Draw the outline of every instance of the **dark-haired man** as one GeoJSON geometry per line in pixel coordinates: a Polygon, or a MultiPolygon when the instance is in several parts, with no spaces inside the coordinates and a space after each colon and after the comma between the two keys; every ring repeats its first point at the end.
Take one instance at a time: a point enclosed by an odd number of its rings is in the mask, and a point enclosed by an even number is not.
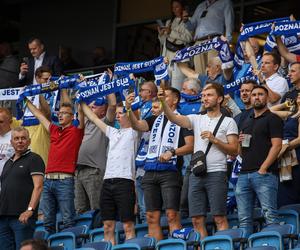
{"type": "MultiPolygon", "coordinates": [[[[148,150],[144,168],[146,172],[142,181],[142,186],[144,193],[149,236],[154,237],[158,240],[163,239],[162,231],[160,225],[160,215],[163,203],[168,219],[170,233],[181,228],[179,215],[180,199],[180,195],[182,183],[181,168],[183,164],[183,155],[188,154],[192,152],[193,138],[192,132],[181,128],[167,119],[164,114],[157,116],[151,116],[144,120],[138,120],[132,112],[130,107],[134,99],[134,94],[130,94],[126,99],[126,107],[133,129],[144,132],[151,130],[148,150]]],[[[166,88],[166,101],[170,106],[175,113],[180,97],[180,92],[174,88],[166,88]]]]}
{"type": "Polygon", "coordinates": [[[278,222],[277,213],[277,198],[278,184],[277,171],[278,173],[277,156],[281,149],[283,132],[283,125],[281,119],[276,115],[270,112],[267,106],[268,100],[268,89],[262,86],[255,86],[251,93],[251,101],[253,108],[253,113],[241,128],[240,139],[241,142],[243,161],[236,188],[236,197],[238,208],[238,212],[240,227],[244,229],[247,237],[253,232],[253,220],[254,195],[255,193],[261,205],[267,225],[278,222]]]}
{"type": "Polygon", "coordinates": [[[24,60],[25,58],[23,60],[20,67],[19,80],[22,85],[32,84],[32,83],[36,84],[37,83],[35,78],[34,77],[36,69],[40,67],[41,66],[48,66],[52,71],[53,75],[58,76],[62,75],[62,65],[58,57],[54,56],[50,56],[45,50],[45,46],[42,40],[38,38],[31,38],[28,42],[28,48],[32,57],[29,57],[28,60],[24,60]]]}
{"type": "Polygon", "coordinates": [[[78,127],[73,126],[72,124],[74,117],[72,104],[69,102],[63,102],[60,107],[58,114],[59,127],[52,123],[44,116],[42,112],[38,109],[29,101],[27,101],[27,106],[29,109],[39,121],[50,133],[50,145],[44,185],[43,200],[44,225],[47,231],[55,233],[56,217],[58,207],[62,215],[63,227],[66,228],[74,225],[75,210],[74,201],[74,174],[79,150],[84,132],[84,117],[79,105],[78,114],[79,123],[78,127]]]}
{"type": "Polygon", "coordinates": [[[294,100],[295,101],[300,91],[300,62],[293,62],[295,63],[291,63],[290,66],[288,76],[290,80],[290,81],[293,85],[293,86],[283,97],[281,101],[282,103],[286,101],[288,99],[294,100]]]}
{"type": "Polygon", "coordinates": [[[205,152],[209,142],[213,144],[206,156],[207,166],[207,174],[199,177],[191,173],[189,181],[189,214],[192,218],[194,228],[200,233],[202,238],[207,237],[207,232],[205,224],[205,220],[207,211],[207,199],[209,202],[210,208],[218,230],[223,230],[228,228],[228,224],[226,216],[226,202],[228,186],[227,173],[226,156],[231,155],[235,156],[238,152],[238,133],[236,124],[232,118],[224,117],[215,136],[212,134],[219,121],[223,116],[220,109],[224,98],[224,91],[222,86],[217,83],[211,83],[206,85],[202,92],[202,104],[207,111],[206,115],[189,115],[187,116],[179,115],[173,112],[166,100],[166,94],[161,89],[158,93],[158,96],[161,100],[164,111],[169,120],[181,127],[194,130],[194,152],[201,151],[205,152]]]}

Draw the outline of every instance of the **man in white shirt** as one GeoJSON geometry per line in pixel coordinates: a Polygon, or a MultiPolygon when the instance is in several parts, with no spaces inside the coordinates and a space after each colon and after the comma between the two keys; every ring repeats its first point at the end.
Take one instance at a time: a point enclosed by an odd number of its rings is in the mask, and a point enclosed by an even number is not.
{"type": "Polygon", "coordinates": [[[45,50],[45,46],[42,40],[38,38],[31,38],[28,42],[28,48],[32,57],[27,58],[25,57],[23,58],[23,62],[21,63],[19,77],[20,84],[24,85],[31,84],[37,84],[36,80],[35,80],[34,76],[36,69],[43,65],[44,66],[48,66],[51,70],[54,76],[58,76],[62,74],[62,65],[58,57],[54,56],[50,56],[45,50]]]}
{"type": "Polygon", "coordinates": [[[218,230],[223,230],[228,229],[228,224],[226,216],[226,201],[228,188],[226,159],[227,155],[237,155],[238,151],[238,131],[237,126],[232,118],[225,117],[220,126],[215,136],[212,134],[222,116],[220,109],[222,103],[224,99],[224,91],[222,86],[217,83],[211,83],[206,85],[202,92],[202,105],[207,110],[207,114],[203,115],[196,115],[194,114],[186,116],[175,114],[170,108],[165,100],[165,92],[161,88],[158,93],[158,97],[161,101],[165,114],[170,121],[182,127],[194,130],[194,153],[200,150],[205,152],[210,141],[212,145],[206,157],[207,169],[207,173],[203,176],[196,176],[192,173],[189,180],[189,214],[192,218],[194,229],[200,233],[203,240],[207,235],[207,231],[205,225],[205,221],[207,209],[207,201],[209,201],[210,209],[218,230]]]}
{"type": "Polygon", "coordinates": [[[264,53],[263,57],[262,58],[261,70],[260,71],[256,71],[254,72],[258,77],[261,84],[268,89],[268,95],[269,99],[268,106],[270,107],[280,103],[280,100],[289,89],[287,81],[277,73],[278,70],[280,66],[281,60],[280,55],[276,53],[271,52],[269,53],[264,53]]]}

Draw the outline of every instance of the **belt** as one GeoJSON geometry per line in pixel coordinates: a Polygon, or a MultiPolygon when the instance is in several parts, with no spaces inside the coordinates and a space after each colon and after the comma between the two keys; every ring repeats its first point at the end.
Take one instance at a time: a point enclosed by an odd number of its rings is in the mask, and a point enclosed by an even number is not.
{"type": "Polygon", "coordinates": [[[207,40],[215,38],[213,37],[221,36],[221,34],[215,33],[201,37],[195,40],[198,41],[202,41],[207,40]]]}
{"type": "Polygon", "coordinates": [[[65,173],[60,173],[52,172],[54,173],[49,173],[45,175],[46,179],[62,180],[66,179],[67,178],[71,178],[75,176],[73,174],[65,173]]]}

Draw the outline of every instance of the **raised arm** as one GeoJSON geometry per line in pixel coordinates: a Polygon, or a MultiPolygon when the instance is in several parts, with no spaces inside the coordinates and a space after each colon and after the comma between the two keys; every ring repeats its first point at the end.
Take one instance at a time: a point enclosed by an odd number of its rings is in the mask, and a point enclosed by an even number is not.
{"type": "Polygon", "coordinates": [[[277,36],[276,39],[277,47],[279,52],[281,56],[285,58],[289,63],[292,63],[297,61],[296,56],[296,54],[290,52],[283,43],[280,36],[277,36]]]}
{"type": "Polygon", "coordinates": [[[117,103],[116,101],[116,97],[114,93],[111,94],[107,96],[108,106],[107,110],[106,117],[109,122],[113,122],[115,118],[116,108],[117,103]]]}
{"type": "Polygon", "coordinates": [[[63,103],[72,103],[72,102],[69,95],[68,94],[68,90],[66,89],[61,89],[61,99],[60,103],[62,104],[63,103]]]}
{"type": "Polygon", "coordinates": [[[287,110],[284,109],[287,109],[287,105],[285,101],[284,103],[278,104],[271,107],[270,110],[271,112],[279,116],[280,118],[285,119],[290,115],[291,115],[291,112],[287,110]]]}
{"type": "MultiPolygon", "coordinates": [[[[34,186],[29,204],[28,203],[28,207],[32,207],[34,210],[38,209],[38,205],[43,188],[43,179],[44,179],[43,175],[32,175],[33,183],[34,186]]],[[[21,214],[20,213],[19,220],[21,223],[25,224],[27,223],[29,218],[33,215],[33,211],[26,210],[26,211],[21,214]]]]}
{"type": "Polygon", "coordinates": [[[84,129],[85,124],[84,119],[84,114],[83,112],[80,104],[78,104],[78,117],[79,123],[78,128],[80,129],[84,129]]]}
{"type": "Polygon", "coordinates": [[[193,69],[189,68],[187,64],[185,63],[180,62],[176,64],[178,65],[178,66],[181,71],[186,77],[191,78],[195,78],[197,79],[199,75],[199,74],[194,71],[193,69]]]}
{"type": "Polygon", "coordinates": [[[161,88],[159,88],[158,93],[158,99],[161,101],[163,110],[169,121],[170,121],[180,126],[180,127],[187,128],[191,129],[191,123],[187,116],[180,115],[176,114],[172,111],[168,105],[165,100],[165,91],[161,88]]]}
{"type": "Polygon", "coordinates": [[[133,102],[135,97],[133,92],[126,97],[126,106],[127,114],[129,118],[131,125],[133,129],[141,132],[145,132],[149,131],[149,127],[147,122],[144,120],[138,120],[136,116],[132,111],[131,109],[131,105],[133,102]]]}
{"type": "Polygon", "coordinates": [[[46,129],[49,133],[49,127],[51,123],[39,109],[33,105],[29,99],[27,99],[26,102],[26,104],[28,108],[31,112],[39,121],[46,129]]]}
{"type": "Polygon", "coordinates": [[[48,104],[43,95],[39,95],[40,109],[44,115],[48,120],[51,120],[51,112],[49,104],[48,104]]]}
{"type": "Polygon", "coordinates": [[[89,120],[95,124],[102,132],[106,134],[107,125],[100,119],[98,118],[96,114],[93,113],[91,109],[90,109],[86,103],[82,102],[80,104],[83,112],[89,120]]]}

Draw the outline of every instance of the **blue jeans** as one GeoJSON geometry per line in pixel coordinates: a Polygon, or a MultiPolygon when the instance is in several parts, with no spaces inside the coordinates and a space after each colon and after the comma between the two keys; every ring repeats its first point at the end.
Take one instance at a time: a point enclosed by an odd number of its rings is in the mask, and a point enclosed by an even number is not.
{"type": "Polygon", "coordinates": [[[29,239],[31,239],[33,236],[35,225],[35,219],[30,218],[27,224],[23,224],[19,221],[17,216],[1,216],[0,219],[0,249],[11,250],[20,249],[20,245],[22,241],[29,239]]]}
{"type": "Polygon", "coordinates": [[[146,221],[146,209],[144,199],[144,193],[141,186],[141,182],[143,177],[142,176],[138,176],[136,179],[136,184],[135,182],[136,188],[137,198],[138,202],[139,212],[139,216],[142,223],[145,223],[146,221]]]}
{"type": "Polygon", "coordinates": [[[75,216],[74,195],[74,178],[70,177],[62,180],[45,179],[44,184],[43,195],[43,199],[44,225],[46,229],[49,233],[55,233],[56,218],[56,214],[59,210],[62,216],[63,228],[73,227],[75,222],[74,220],[75,216]]]}
{"type": "Polygon", "coordinates": [[[253,231],[253,213],[255,193],[260,203],[263,214],[267,224],[278,223],[277,204],[278,179],[276,175],[269,173],[262,175],[257,172],[252,172],[254,173],[240,174],[238,179],[235,193],[237,202],[238,209],[238,213],[240,228],[244,229],[247,238],[253,231]]]}

